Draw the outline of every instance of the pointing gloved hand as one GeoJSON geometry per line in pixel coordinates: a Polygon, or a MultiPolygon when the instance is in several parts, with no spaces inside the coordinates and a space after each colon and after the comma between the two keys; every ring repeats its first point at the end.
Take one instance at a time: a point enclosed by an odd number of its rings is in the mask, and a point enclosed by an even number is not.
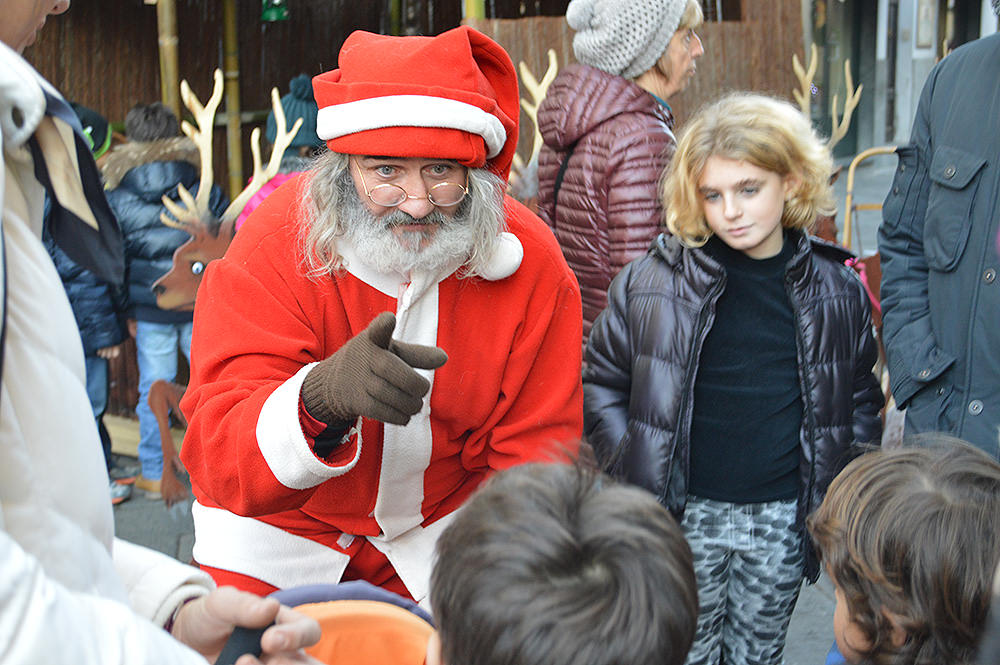
{"type": "Polygon", "coordinates": [[[411,416],[420,411],[431,384],[413,369],[435,369],[447,362],[447,354],[438,347],[399,342],[391,338],[396,323],[395,316],[389,312],[383,312],[371,322],[366,329],[352,338],[337,351],[314,367],[305,378],[301,393],[306,411],[313,417],[332,426],[342,426],[353,421],[359,416],[397,425],[406,425],[411,416]]]}

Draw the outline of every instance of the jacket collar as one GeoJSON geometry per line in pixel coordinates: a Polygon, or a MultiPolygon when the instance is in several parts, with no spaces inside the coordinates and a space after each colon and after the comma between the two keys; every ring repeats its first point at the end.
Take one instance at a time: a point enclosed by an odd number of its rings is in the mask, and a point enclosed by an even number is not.
{"type": "MultiPolygon", "coordinates": [[[[795,251],[786,268],[786,273],[791,282],[797,282],[804,278],[811,264],[812,256],[814,251],[841,263],[853,257],[852,253],[839,245],[811,236],[800,230],[790,230],[790,238],[795,244],[795,251]]],[[[686,247],[675,237],[667,233],[661,233],[652,243],[649,253],[658,256],[675,270],[681,263],[686,247]]],[[[692,259],[701,267],[714,274],[721,274],[722,267],[705,252],[692,252],[692,259]]]]}
{"type": "Polygon", "coordinates": [[[116,189],[127,173],[135,167],[155,162],[163,162],[182,161],[190,163],[196,168],[200,168],[200,156],[194,143],[187,136],[143,142],[129,142],[118,145],[107,155],[103,170],[105,184],[108,189],[116,189]]]}
{"type": "Polygon", "coordinates": [[[583,64],[575,63],[565,67],[551,84],[544,100],[538,109],[539,127],[547,145],[556,150],[564,150],[604,123],[620,115],[637,113],[655,116],[673,130],[674,119],[669,107],[662,106],[653,95],[629,80],[583,64]]]}

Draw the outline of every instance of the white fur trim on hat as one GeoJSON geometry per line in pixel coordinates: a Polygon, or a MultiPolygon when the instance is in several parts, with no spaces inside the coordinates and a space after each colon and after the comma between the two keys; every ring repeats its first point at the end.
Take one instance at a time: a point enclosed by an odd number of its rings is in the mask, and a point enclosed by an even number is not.
{"type": "Polygon", "coordinates": [[[627,79],[633,79],[651,68],[663,54],[680,23],[689,0],[570,0],[566,14],[567,23],[576,33],[573,39],[574,54],[579,62],[627,79]]]}
{"type": "Polygon", "coordinates": [[[501,121],[495,116],[476,106],[444,97],[413,95],[391,95],[358,100],[324,107],[319,110],[317,118],[317,134],[324,141],[367,130],[401,126],[457,129],[482,137],[487,147],[487,158],[491,159],[500,153],[507,140],[507,134],[501,121]]]}

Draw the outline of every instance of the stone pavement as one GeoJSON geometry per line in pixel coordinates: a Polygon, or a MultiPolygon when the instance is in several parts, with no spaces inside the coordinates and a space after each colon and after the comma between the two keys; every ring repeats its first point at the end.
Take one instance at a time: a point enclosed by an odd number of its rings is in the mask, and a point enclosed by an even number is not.
{"type": "MultiPolygon", "coordinates": [[[[147,498],[142,491],[136,491],[131,499],[114,508],[117,533],[119,537],[148,546],[184,561],[190,561],[193,542],[193,527],[190,514],[190,503],[184,503],[168,511],[162,501],[147,498]]],[[[834,606],[834,593],[829,581],[824,575],[816,585],[803,586],[798,604],[792,618],[786,649],[786,665],[823,665],[826,654],[833,640],[832,621],[834,606]]],[[[889,188],[896,163],[894,156],[872,158],[864,163],[855,173],[854,200],[858,202],[881,202],[889,188]]],[[[863,254],[868,254],[876,251],[876,233],[880,217],[877,212],[860,212],[854,223],[859,226],[863,254]]],[[[838,209],[838,229],[843,227],[843,207],[846,194],[847,162],[834,188],[838,209]]]]}

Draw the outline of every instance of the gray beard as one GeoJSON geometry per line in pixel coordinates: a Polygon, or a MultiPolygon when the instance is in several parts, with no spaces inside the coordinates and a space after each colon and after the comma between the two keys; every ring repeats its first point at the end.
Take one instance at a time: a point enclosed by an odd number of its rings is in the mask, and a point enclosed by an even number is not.
{"type": "Polygon", "coordinates": [[[344,188],[341,208],[338,215],[347,236],[361,260],[378,272],[408,275],[412,272],[438,272],[446,268],[456,268],[468,259],[476,241],[476,228],[469,218],[468,198],[461,203],[451,219],[436,209],[419,221],[403,211],[396,209],[376,218],[362,202],[349,175],[345,173],[346,178],[339,185],[344,188]],[[427,224],[429,230],[398,232],[393,227],[413,224],[427,224]]]}

